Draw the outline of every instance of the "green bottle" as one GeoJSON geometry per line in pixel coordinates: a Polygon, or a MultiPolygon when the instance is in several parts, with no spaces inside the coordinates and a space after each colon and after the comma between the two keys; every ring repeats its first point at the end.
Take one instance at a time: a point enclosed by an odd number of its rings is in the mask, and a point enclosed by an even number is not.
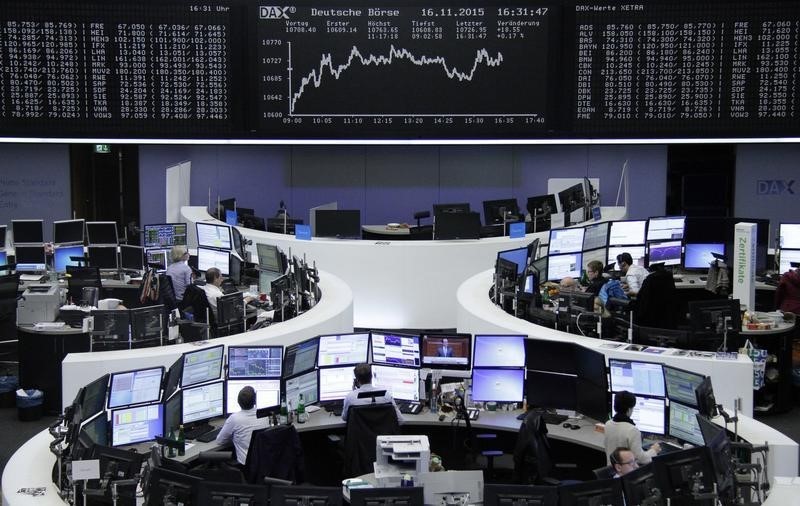
{"type": "Polygon", "coordinates": [[[305,410],[303,395],[299,394],[298,404],[297,409],[297,423],[305,423],[307,418],[307,414],[305,410]]]}
{"type": "Polygon", "coordinates": [[[180,424],[178,431],[177,440],[180,445],[178,448],[178,456],[185,456],[185,439],[184,426],[180,424]]]}
{"type": "MultiPolygon", "coordinates": [[[[167,455],[170,459],[176,457],[176,450],[173,446],[169,446],[167,450],[167,455]]],[[[170,431],[168,435],[168,439],[171,441],[175,440],[175,436],[174,429],[170,429],[170,431]]]]}

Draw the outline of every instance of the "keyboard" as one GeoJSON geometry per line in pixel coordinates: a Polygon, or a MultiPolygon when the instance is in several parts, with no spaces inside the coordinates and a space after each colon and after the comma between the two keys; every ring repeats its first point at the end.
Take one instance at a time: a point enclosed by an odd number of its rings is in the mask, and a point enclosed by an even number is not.
{"type": "Polygon", "coordinates": [[[206,423],[193,428],[184,433],[185,439],[193,440],[197,439],[202,435],[214,430],[214,427],[206,423]]]}
{"type": "Polygon", "coordinates": [[[200,442],[207,443],[214,441],[221,430],[221,427],[218,427],[197,437],[196,440],[200,442]]]}
{"type": "Polygon", "coordinates": [[[403,414],[417,414],[421,412],[422,408],[421,403],[413,401],[402,401],[394,400],[399,410],[403,414]]]}

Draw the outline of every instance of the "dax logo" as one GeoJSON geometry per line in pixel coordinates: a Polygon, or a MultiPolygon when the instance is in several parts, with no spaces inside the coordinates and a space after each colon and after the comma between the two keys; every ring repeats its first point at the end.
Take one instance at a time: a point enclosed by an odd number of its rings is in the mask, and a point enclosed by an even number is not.
{"type": "Polygon", "coordinates": [[[259,19],[269,19],[273,20],[284,19],[289,19],[289,14],[295,12],[296,8],[287,6],[283,7],[277,6],[259,6],[259,19]]]}
{"type": "Polygon", "coordinates": [[[793,187],[795,180],[757,180],[757,195],[776,195],[789,194],[794,195],[795,193],[793,187]]]}

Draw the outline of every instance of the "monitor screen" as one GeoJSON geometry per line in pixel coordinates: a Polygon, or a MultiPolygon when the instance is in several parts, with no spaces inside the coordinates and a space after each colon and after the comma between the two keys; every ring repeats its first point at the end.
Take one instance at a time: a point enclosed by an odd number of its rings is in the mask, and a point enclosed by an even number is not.
{"type": "Polygon", "coordinates": [[[88,249],[89,265],[92,267],[97,267],[101,269],[115,270],[118,268],[117,247],[115,246],[106,246],[102,247],[94,246],[89,246],[88,249]]]}
{"type": "Polygon", "coordinates": [[[215,267],[220,270],[221,274],[227,276],[229,273],[229,251],[223,250],[219,250],[197,247],[198,269],[199,271],[204,272],[211,268],[215,267]]]}
{"type": "Polygon", "coordinates": [[[130,310],[131,330],[131,341],[141,341],[151,339],[160,339],[165,332],[162,332],[167,326],[166,318],[163,305],[141,307],[130,310]]]}
{"type": "Polygon", "coordinates": [[[557,212],[557,206],[555,194],[550,194],[548,195],[535,196],[527,198],[527,209],[532,219],[542,216],[549,216],[549,215],[557,212]]]}
{"type": "Polygon", "coordinates": [[[201,247],[216,248],[230,250],[232,246],[230,227],[226,225],[200,222],[196,223],[198,246],[201,247]]]}
{"type": "Polygon", "coordinates": [[[523,398],[524,386],[524,370],[520,369],[488,369],[474,368],[472,372],[472,378],[473,400],[477,402],[521,402],[523,398]]]}
{"type": "Polygon", "coordinates": [[[87,222],[86,224],[87,236],[89,245],[118,245],[117,223],[108,221],[110,222],[87,222]]]}
{"type": "Polygon", "coordinates": [[[331,366],[352,365],[367,362],[368,349],[369,345],[369,333],[354,333],[352,334],[345,334],[327,335],[319,336],[318,355],[317,365],[321,367],[331,366]]]}
{"type": "Polygon", "coordinates": [[[53,242],[56,244],[83,244],[84,238],[85,221],[82,218],[77,220],[71,220],[57,221],[53,222],[53,242]]]}
{"type": "Polygon", "coordinates": [[[280,252],[277,246],[273,245],[256,243],[258,257],[259,267],[270,272],[282,273],[286,270],[282,266],[280,252]]]}
{"type": "Polygon", "coordinates": [[[285,350],[283,373],[284,377],[292,376],[312,370],[316,367],[319,340],[316,337],[305,341],[287,346],[285,350]]]}
{"type": "Polygon", "coordinates": [[[617,479],[607,479],[605,480],[593,480],[582,483],[572,484],[559,487],[560,506],[592,506],[596,505],[609,506],[625,506],[621,480],[617,479]]]}
{"type": "Polygon", "coordinates": [[[255,378],[280,378],[282,366],[282,346],[275,346],[256,345],[252,346],[228,346],[228,378],[232,379],[255,378]]]}
{"type": "Polygon", "coordinates": [[[558,506],[558,491],[556,487],[548,486],[495,484],[486,483],[484,486],[484,506],[558,506]]]}
{"type": "Polygon", "coordinates": [[[738,333],[741,329],[741,308],[739,299],[712,299],[710,300],[694,300],[688,302],[689,322],[693,331],[698,332],[705,332],[715,335],[722,336],[727,328],[728,334],[738,333]]]}
{"type": "Polygon", "coordinates": [[[144,252],[143,248],[136,246],[124,245],[120,245],[120,268],[128,270],[141,271],[143,270],[144,262],[144,252]]]}
{"type": "Polygon", "coordinates": [[[54,269],[57,273],[62,273],[66,272],[66,267],[69,266],[79,267],[80,262],[71,260],[71,257],[84,257],[84,249],[83,245],[76,245],[72,246],[58,246],[54,248],[54,257],[53,261],[54,269]]]}
{"type": "Polygon", "coordinates": [[[586,205],[586,201],[583,189],[583,184],[579,183],[564,190],[558,193],[559,200],[562,212],[569,213],[586,205]]]}
{"type": "Polygon", "coordinates": [[[183,387],[216,380],[221,377],[222,370],[224,346],[220,345],[195,351],[183,353],[183,363],[181,385],[183,387]]]}
{"type": "Polygon", "coordinates": [[[643,433],[662,435],[666,434],[665,427],[665,423],[666,407],[664,398],[651,398],[636,396],[636,403],[631,418],[635,423],[636,427],[643,433]]]}
{"type": "Polygon", "coordinates": [[[609,240],[608,242],[609,246],[637,245],[645,243],[646,220],[638,220],[634,221],[616,221],[611,223],[610,228],[609,240]]]}
{"type": "Polygon", "coordinates": [[[701,446],[704,444],[703,435],[697,420],[698,410],[680,403],[671,401],[669,408],[669,419],[668,432],[670,436],[697,446],[701,446]]]}
{"type": "Polygon", "coordinates": [[[88,438],[88,442],[92,444],[96,444],[105,446],[109,444],[108,425],[109,425],[105,411],[103,413],[84,423],[81,427],[79,437],[88,438]]]}
{"type": "Polygon", "coordinates": [[[509,250],[501,251],[497,253],[497,258],[501,258],[512,262],[516,264],[517,274],[521,274],[526,269],[528,262],[528,248],[526,247],[509,250]]]}
{"type": "Polygon", "coordinates": [[[712,253],[721,255],[725,255],[725,243],[685,243],[685,254],[684,267],[687,269],[697,269],[708,270],[711,264],[715,259],[712,253]]]}
{"type": "Polygon", "coordinates": [[[145,225],[143,231],[145,248],[157,248],[166,249],[178,245],[187,245],[187,223],[168,223],[166,224],[151,224],[145,225]]]}
{"type": "Polygon", "coordinates": [[[318,380],[318,376],[317,371],[313,370],[290,378],[285,379],[285,394],[287,402],[291,402],[294,407],[298,405],[299,394],[302,394],[306,405],[315,403],[319,401],[318,380]]]}
{"type": "Polygon", "coordinates": [[[115,340],[126,343],[129,339],[130,316],[128,310],[121,310],[94,310],[90,312],[94,323],[94,332],[98,333],[102,332],[105,340],[115,340]]]}
{"type": "Polygon", "coordinates": [[[800,262],[800,250],[794,250],[782,249],[779,253],[779,272],[784,273],[792,269],[791,264],[795,262],[800,262]]]}
{"type": "Polygon", "coordinates": [[[582,251],[583,247],[584,235],[585,230],[581,227],[571,228],[551,229],[548,250],[549,255],[565,253],[574,253],[582,251]]]}
{"type": "Polygon", "coordinates": [[[7,265],[8,263],[7,259],[7,255],[6,251],[2,250],[0,250],[0,265],[7,265]]]}
{"type": "Polygon", "coordinates": [[[372,362],[378,364],[395,365],[399,366],[416,367],[420,367],[420,348],[418,335],[408,335],[378,332],[371,332],[372,354],[372,362]]]}
{"type": "Polygon", "coordinates": [[[606,247],[608,244],[609,222],[604,222],[586,226],[585,229],[583,241],[583,251],[606,247]]]}
{"type": "MultiPolygon", "coordinates": [[[[256,391],[256,408],[259,409],[279,406],[281,393],[280,383],[280,379],[243,379],[241,380],[228,380],[226,383],[227,398],[226,405],[226,414],[234,413],[241,410],[238,400],[239,392],[246,386],[250,386],[256,391]]],[[[296,408],[296,403],[292,405],[296,408]]]]}
{"type": "Polygon", "coordinates": [[[166,401],[179,387],[182,374],[183,362],[183,356],[180,356],[167,370],[164,379],[163,397],[166,401]]]}
{"type": "Polygon", "coordinates": [[[217,307],[216,320],[218,327],[240,324],[245,320],[245,305],[243,293],[237,291],[226,294],[217,298],[217,307]]]}
{"type": "Polygon", "coordinates": [[[2,249],[6,247],[7,233],[7,226],[5,225],[0,225],[0,249],[2,249]]]}
{"type": "Polygon", "coordinates": [[[29,246],[15,246],[15,258],[17,264],[45,264],[46,258],[44,247],[41,245],[29,246]]]}
{"type": "Polygon", "coordinates": [[[685,216],[677,216],[673,217],[650,217],[647,224],[647,241],[658,241],[679,240],[683,239],[684,234],[685,216]]]}
{"type": "Polygon", "coordinates": [[[319,399],[321,402],[342,400],[346,397],[347,393],[353,390],[354,383],[353,366],[345,366],[343,367],[332,367],[319,369],[319,399]]]}
{"type": "Polygon", "coordinates": [[[164,404],[151,404],[142,406],[113,410],[111,414],[111,446],[117,446],[133,444],[153,440],[157,437],[163,436],[164,426],[164,404]]]}
{"type": "MultiPolygon", "coordinates": [[[[269,502],[270,489],[262,484],[257,485],[216,481],[203,481],[197,484],[196,491],[198,500],[192,504],[196,506],[250,506],[267,505],[269,502]]],[[[182,501],[177,504],[187,504],[182,501]]],[[[292,504],[290,501],[283,504],[292,504]]],[[[315,503],[309,502],[309,504],[317,504],[315,503]]]]}
{"type": "Polygon", "coordinates": [[[385,366],[374,364],[372,367],[372,385],[381,389],[385,389],[389,391],[395,399],[410,401],[419,401],[420,397],[420,388],[419,373],[418,369],[399,367],[385,366]]]}
{"type": "Polygon", "coordinates": [[[576,347],[575,343],[559,340],[535,339],[525,339],[526,369],[531,370],[550,372],[575,375],[576,371],[575,351],[576,347]]]}
{"type": "Polygon", "coordinates": [[[522,335],[475,335],[474,340],[473,367],[525,367],[525,351],[524,340],[526,336],[522,335]]]}
{"type": "Polygon", "coordinates": [[[321,237],[361,239],[361,219],[360,210],[340,210],[342,209],[333,210],[317,209],[315,217],[315,237],[321,237]]]}
{"type": "Polygon", "coordinates": [[[526,374],[525,387],[528,406],[542,408],[573,410],[577,409],[576,395],[577,385],[577,377],[573,375],[528,370],[526,374]]]}
{"type": "Polygon", "coordinates": [[[782,249],[800,249],[800,223],[780,223],[779,228],[779,247],[782,249]]]}
{"type": "Polygon", "coordinates": [[[516,199],[513,198],[509,199],[489,200],[483,202],[484,218],[484,222],[486,226],[493,225],[503,224],[509,219],[514,220],[518,218],[519,212],[518,205],[516,199]]]}
{"type": "Polygon", "coordinates": [[[109,379],[109,374],[105,374],[84,387],[83,392],[83,396],[81,400],[81,415],[84,420],[88,419],[104,410],[106,405],[106,401],[109,379]]]}
{"type": "Polygon", "coordinates": [[[648,259],[650,265],[657,264],[663,264],[666,266],[680,266],[682,258],[682,243],[679,239],[675,241],[653,242],[648,243],[648,248],[649,252],[648,259]]]}
{"type": "MultiPolygon", "coordinates": [[[[609,247],[607,256],[609,264],[613,262],[617,263],[617,256],[626,252],[631,255],[634,265],[644,266],[646,248],[643,246],[623,246],[609,247]]],[[[619,270],[618,264],[615,269],[619,270]]]]}
{"type": "Polygon", "coordinates": [[[560,280],[566,277],[580,278],[583,267],[583,260],[582,253],[567,253],[569,254],[551,255],[548,256],[548,281],[555,281],[560,280]]]}
{"type": "Polygon", "coordinates": [[[646,362],[641,362],[616,359],[609,359],[611,387],[612,392],[627,391],[636,395],[642,395],[664,397],[666,393],[665,389],[663,368],[662,364],[646,362]]]}
{"type": "Polygon", "coordinates": [[[14,244],[40,244],[44,242],[43,235],[43,220],[12,220],[12,231],[14,244]]]}
{"type": "Polygon", "coordinates": [[[164,433],[168,434],[172,431],[177,432],[182,422],[183,391],[179,390],[174,395],[164,402],[164,433]]]}
{"type": "Polygon", "coordinates": [[[108,400],[108,408],[111,409],[128,405],[155,402],[160,400],[162,380],[164,372],[164,367],[141,369],[123,372],[113,373],[111,376],[108,400]]]}
{"type": "Polygon", "coordinates": [[[193,422],[208,420],[220,416],[224,414],[224,381],[218,381],[216,382],[184,389],[182,391],[182,423],[187,424],[193,422]]]}
{"type": "Polygon", "coordinates": [[[421,343],[422,365],[424,367],[461,370],[468,370],[470,366],[471,348],[471,334],[423,334],[421,343]]]}
{"type": "Polygon", "coordinates": [[[697,406],[695,390],[702,382],[705,376],[700,374],[664,365],[663,368],[667,398],[671,401],[677,401],[689,406],[697,406]]]}
{"type": "Polygon", "coordinates": [[[593,261],[598,261],[605,267],[608,263],[608,257],[607,248],[599,248],[601,249],[589,250],[582,252],[582,258],[583,268],[585,269],[588,264],[593,261]]]}
{"type": "Polygon", "coordinates": [[[155,250],[145,250],[146,262],[148,266],[160,266],[159,269],[161,271],[165,270],[169,263],[170,251],[162,249],[157,249],[155,250]]]}

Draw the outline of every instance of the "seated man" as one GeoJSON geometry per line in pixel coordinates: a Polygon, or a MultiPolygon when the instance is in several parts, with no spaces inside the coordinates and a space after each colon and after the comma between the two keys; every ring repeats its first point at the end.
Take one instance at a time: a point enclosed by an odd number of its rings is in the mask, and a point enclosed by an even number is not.
{"type": "Polygon", "coordinates": [[[615,473],[614,477],[618,478],[638,468],[638,464],[632,451],[625,447],[617,447],[610,455],[610,461],[615,473]]]}
{"type": "Polygon", "coordinates": [[[650,274],[644,267],[634,264],[632,257],[629,252],[623,252],[617,256],[617,263],[622,274],[620,281],[622,283],[623,289],[628,296],[635,296],[639,291],[645,278],[650,274]]]}
{"type": "MultiPolygon", "coordinates": [[[[366,363],[362,363],[354,366],[354,390],[348,393],[343,402],[342,419],[347,422],[348,410],[350,406],[364,405],[373,403],[373,397],[358,398],[358,394],[362,392],[367,392],[386,389],[372,386],[372,372],[371,365],[366,363]]],[[[395,407],[398,423],[403,424],[403,416],[397,407],[390,392],[387,389],[385,395],[378,396],[374,397],[374,403],[379,404],[391,403],[395,407]]]]}
{"type": "Polygon", "coordinates": [[[253,431],[267,427],[268,418],[258,419],[256,413],[256,394],[253,386],[245,386],[240,391],[237,398],[241,411],[231,414],[226,420],[216,439],[216,443],[220,445],[227,445],[232,442],[236,452],[236,457],[239,464],[244,466],[246,461],[251,438],[253,431]]]}
{"type": "MultiPolygon", "coordinates": [[[[202,286],[207,298],[208,302],[216,316],[217,309],[217,299],[225,295],[221,288],[223,281],[221,272],[218,268],[212,267],[207,270],[205,274],[206,284],[202,286]]],[[[244,298],[245,304],[255,300],[253,296],[245,296],[244,298]]]]}

